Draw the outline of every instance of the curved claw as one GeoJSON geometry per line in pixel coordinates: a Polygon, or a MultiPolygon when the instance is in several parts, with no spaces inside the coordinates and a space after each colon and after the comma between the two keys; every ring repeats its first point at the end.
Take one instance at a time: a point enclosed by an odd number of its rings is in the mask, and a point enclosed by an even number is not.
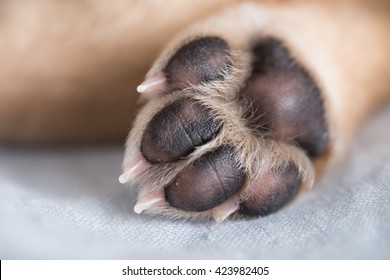
{"type": "Polygon", "coordinates": [[[118,181],[123,184],[135,179],[146,170],[150,167],[150,165],[141,155],[137,156],[134,160],[127,164],[124,170],[123,174],[120,175],[118,181]]]}
{"type": "Polygon", "coordinates": [[[164,205],[168,202],[166,202],[164,193],[163,189],[161,190],[156,191],[146,194],[140,195],[136,204],[134,208],[135,213],[140,214],[144,211],[150,209],[160,206],[164,205]]]}
{"type": "Polygon", "coordinates": [[[167,86],[167,81],[165,75],[161,72],[160,72],[148,78],[141,83],[141,84],[137,86],[137,92],[143,94],[153,93],[157,93],[163,91],[167,86]]]}

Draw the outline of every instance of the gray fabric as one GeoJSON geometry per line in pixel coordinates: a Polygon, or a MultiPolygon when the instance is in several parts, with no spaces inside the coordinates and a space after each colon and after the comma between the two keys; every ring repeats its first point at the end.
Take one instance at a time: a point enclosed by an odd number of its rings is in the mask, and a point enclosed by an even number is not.
{"type": "Polygon", "coordinates": [[[216,258],[315,259],[342,258],[390,259],[390,108],[389,105],[366,123],[356,136],[343,162],[337,168],[310,191],[304,193],[296,200],[280,211],[264,218],[233,221],[217,224],[212,222],[200,223],[137,215],[132,211],[135,195],[117,182],[123,153],[121,147],[53,150],[34,150],[1,147],[0,154],[0,259],[45,258],[137,259],[142,258],[216,258]]]}

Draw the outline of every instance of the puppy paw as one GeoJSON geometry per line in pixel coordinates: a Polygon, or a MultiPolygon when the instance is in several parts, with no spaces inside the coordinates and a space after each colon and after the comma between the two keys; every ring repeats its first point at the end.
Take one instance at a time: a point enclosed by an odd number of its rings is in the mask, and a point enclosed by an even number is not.
{"type": "Polygon", "coordinates": [[[244,35],[234,36],[234,31],[187,33],[164,52],[149,72],[146,79],[138,88],[144,105],[139,113],[127,142],[124,163],[124,172],[119,181],[140,187],[135,211],[178,217],[195,218],[213,218],[219,223],[232,215],[265,215],[277,210],[290,201],[303,186],[309,187],[313,184],[314,173],[311,161],[323,153],[328,143],[328,130],[320,91],[310,74],[293,58],[281,39],[259,33],[249,32],[243,29],[244,35]]]}

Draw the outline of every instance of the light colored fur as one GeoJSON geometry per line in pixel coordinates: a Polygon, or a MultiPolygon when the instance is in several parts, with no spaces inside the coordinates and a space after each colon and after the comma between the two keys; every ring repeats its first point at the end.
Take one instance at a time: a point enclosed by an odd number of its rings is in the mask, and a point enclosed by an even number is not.
{"type": "MultiPolygon", "coordinates": [[[[161,70],[171,55],[186,42],[205,35],[225,38],[233,52],[235,71],[226,82],[197,87],[197,99],[212,108],[227,123],[216,139],[196,151],[186,164],[217,145],[230,141],[240,150],[239,160],[251,178],[278,163],[290,160],[295,161],[308,185],[312,184],[313,176],[311,166],[303,152],[288,144],[267,141],[252,135],[241,116],[244,105],[233,101],[235,93],[249,75],[251,58],[250,47],[255,40],[267,36],[279,38],[288,48],[294,58],[307,69],[321,89],[331,136],[327,151],[313,163],[318,171],[342,153],[356,127],[367,114],[390,94],[390,5],[385,1],[259,1],[245,3],[231,0],[203,1],[107,1],[103,0],[59,1],[7,1],[0,2],[0,139],[1,143],[47,144],[113,142],[123,140],[129,132],[132,120],[135,115],[138,96],[135,89],[150,66],[149,76],[161,70]],[[256,157],[259,147],[269,151],[269,157],[260,159],[256,157]],[[224,108],[217,98],[232,99],[224,108]]],[[[126,150],[125,163],[138,152],[141,134],[148,121],[159,108],[177,96],[173,95],[169,97],[149,103],[138,118],[126,150]]],[[[144,189],[160,188],[185,166],[180,164],[164,169],[153,168],[143,180],[144,189]]],[[[179,215],[167,207],[166,214],[179,215]]],[[[240,195],[244,196],[251,190],[248,186],[240,195]]],[[[202,218],[213,213],[199,213],[202,218]]]]}
{"type": "Polygon", "coordinates": [[[0,2],[0,141],[10,143],[64,144],[75,143],[123,142],[130,129],[132,119],[135,115],[137,95],[135,89],[162,48],[174,34],[196,20],[212,13],[233,1],[225,0],[188,2],[179,0],[168,1],[158,0],[147,1],[129,0],[72,0],[68,1],[54,0],[6,0],[0,2]]]}
{"type": "MultiPolygon", "coordinates": [[[[71,1],[25,0],[17,1],[7,0],[0,3],[0,141],[5,142],[34,143],[68,143],[114,141],[122,139],[127,135],[136,107],[137,94],[134,89],[142,80],[145,73],[161,50],[177,32],[183,29],[191,23],[237,2],[232,0],[202,1],[138,1],[77,0],[71,1]]],[[[291,51],[309,68],[327,97],[329,116],[333,126],[349,135],[366,111],[385,96],[388,91],[389,56],[389,4],[384,1],[259,1],[266,2],[267,31],[280,34],[291,47],[291,51]],[[352,99],[354,104],[349,106],[352,99]]],[[[237,38],[246,32],[239,30],[234,31],[234,24],[230,24],[231,36],[237,38]]],[[[266,21],[258,14],[258,22],[266,21]]]]}
{"type": "MultiPolygon", "coordinates": [[[[251,48],[256,40],[270,36],[282,40],[296,60],[307,69],[321,89],[330,135],[330,141],[324,154],[313,162],[317,173],[330,163],[334,162],[344,149],[354,129],[362,118],[366,114],[389,94],[390,84],[386,77],[390,71],[389,60],[390,56],[387,32],[390,26],[388,15],[381,6],[367,6],[363,3],[334,2],[327,5],[323,3],[300,3],[284,4],[274,4],[242,3],[197,23],[171,40],[149,71],[146,77],[150,77],[162,71],[170,57],[182,46],[188,42],[204,36],[217,36],[227,41],[233,53],[232,60],[235,67],[224,81],[204,85],[194,86],[186,90],[153,100],[141,112],[129,137],[124,163],[128,163],[139,153],[141,137],[144,129],[157,111],[175,99],[190,96],[212,109],[215,115],[223,120],[224,125],[214,140],[200,147],[188,157],[180,162],[150,169],[139,183],[141,187],[141,196],[165,186],[187,165],[207,152],[223,144],[230,143],[240,152],[237,160],[246,170],[247,182],[235,199],[242,200],[251,193],[251,185],[257,177],[276,167],[293,161],[297,165],[304,184],[309,187],[313,184],[314,172],[303,151],[289,144],[259,137],[248,128],[246,120],[242,117],[248,106],[235,99],[238,89],[244,84],[250,73],[251,63],[251,48]]],[[[201,213],[191,214],[164,205],[149,212],[175,216],[197,218],[212,216],[215,209],[201,213]]]]}

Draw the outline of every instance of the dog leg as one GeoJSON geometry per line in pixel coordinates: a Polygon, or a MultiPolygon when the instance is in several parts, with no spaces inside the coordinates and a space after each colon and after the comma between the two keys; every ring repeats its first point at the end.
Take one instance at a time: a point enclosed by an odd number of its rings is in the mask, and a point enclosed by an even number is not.
{"type": "Polygon", "coordinates": [[[339,155],[360,119],[389,93],[389,81],[384,75],[389,73],[388,31],[389,21],[385,12],[356,5],[349,7],[344,2],[327,6],[316,4],[278,6],[251,4],[240,4],[191,27],[169,45],[153,65],[140,89],[146,102],[136,120],[127,142],[124,163],[125,175],[136,168],[137,172],[120,178],[140,188],[140,202],[136,206],[137,211],[197,219],[212,217],[219,223],[232,214],[265,215],[278,209],[287,203],[303,188],[311,188],[316,173],[339,155]]]}

